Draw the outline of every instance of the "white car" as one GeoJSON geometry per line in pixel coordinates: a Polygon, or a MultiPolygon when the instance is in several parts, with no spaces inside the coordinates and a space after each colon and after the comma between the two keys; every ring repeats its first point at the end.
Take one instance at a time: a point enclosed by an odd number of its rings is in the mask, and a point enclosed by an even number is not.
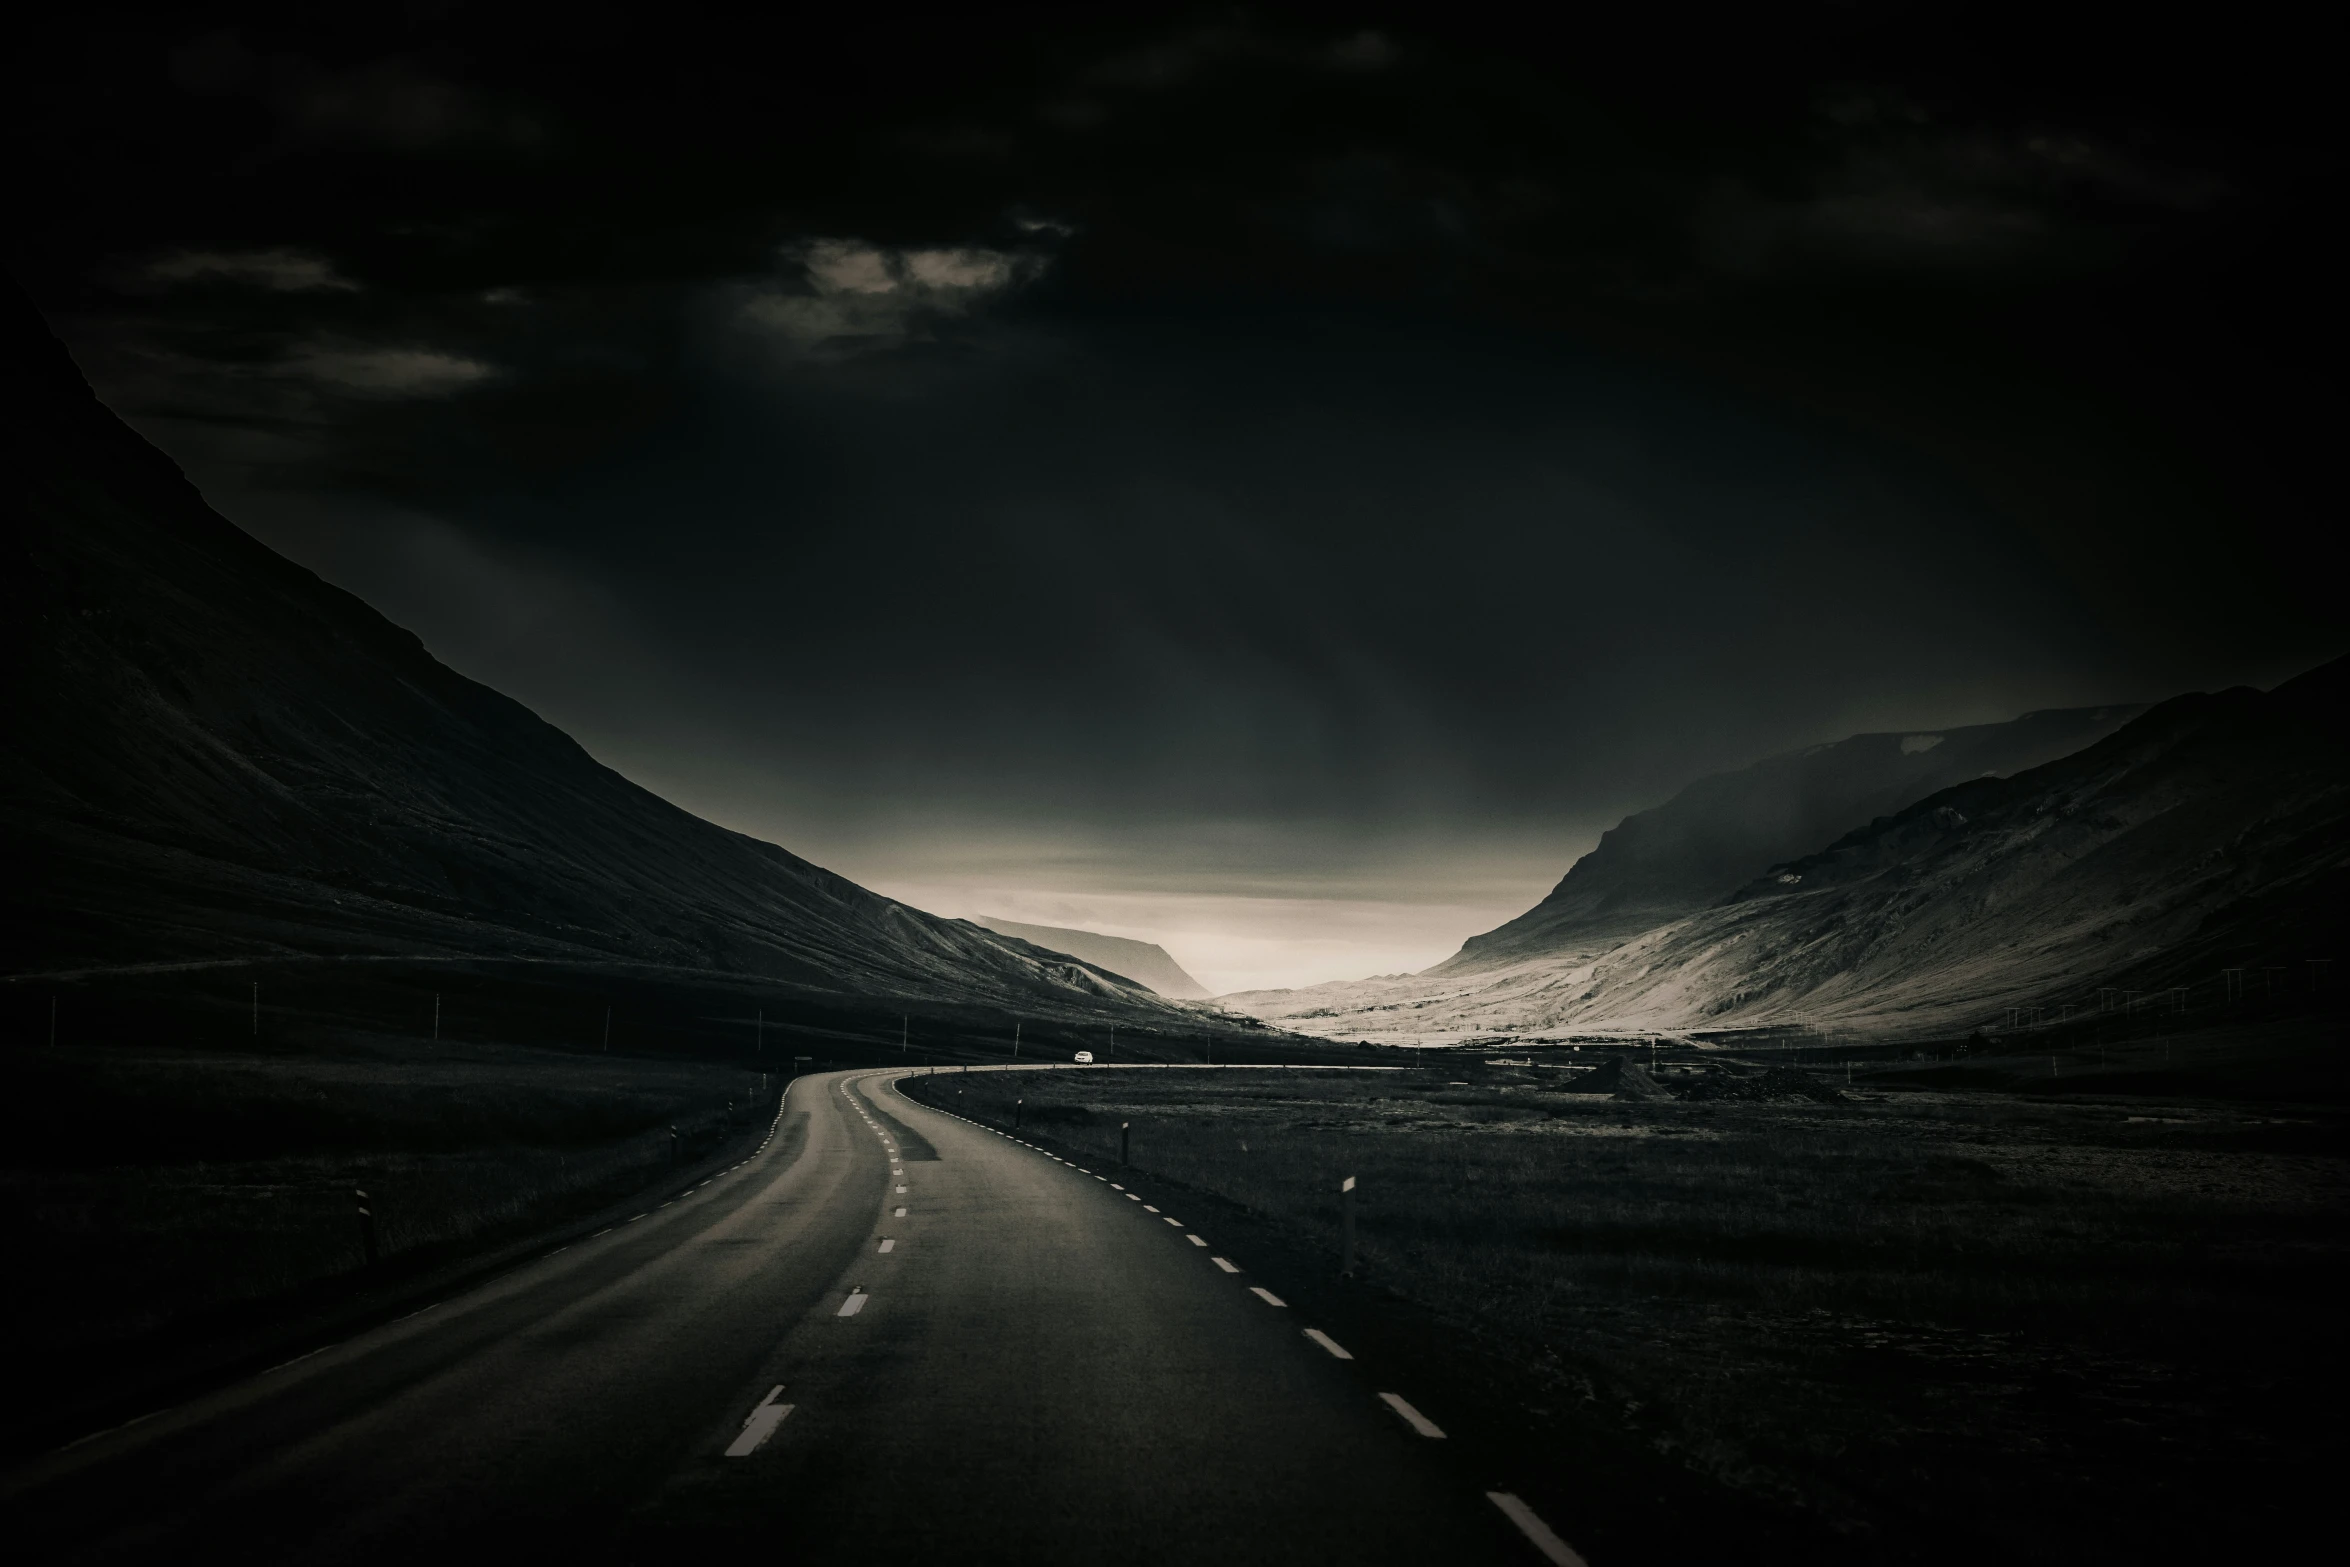
{"type": "Polygon", "coordinates": [[[1091,1064],[1095,1061],[1092,1052],[1082,1050],[1075,1053],[1073,1061],[1077,1064],[1091,1064]]]}

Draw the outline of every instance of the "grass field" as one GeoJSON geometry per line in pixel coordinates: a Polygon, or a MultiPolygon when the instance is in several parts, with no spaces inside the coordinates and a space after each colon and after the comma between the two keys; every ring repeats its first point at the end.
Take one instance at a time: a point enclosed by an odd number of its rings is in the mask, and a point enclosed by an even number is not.
{"type": "Polygon", "coordinates": [[[761,1075],[692,1061],[641,1060],[377,1036],[272,1053],[117,1047],[17,1052],[12,1095],[0,1114],[0,1226],[16,1276],[36,1285],[8,1292],[0,1306],[0,1340],[52,1368],[194,1324],[223,1322],[286,1295],[354,1278],[366,1265],[357,1191],[375,1215],[381,1271],[416,1269],[602,1206],[649,1184],[760,1114],[761,1075]]]}
{"type": "Polygon", "coordinates": [[[939,1077],[916,1087],[969,1114],[1009,1124],[1015,1094],[1030,1134],[1112,1161],[1127,1121],[1137,1170],[1231,1199],[1282,1224],[1299,1249],[1336,1250],[1341,1176],[1359,1177],[1360,1263],[1373,1277],[1468,1329],[1513,1345],[1530,1420],[1603,1422],[1725,1484],[1817,1519],[1884,1560],[1946,1558],[1957,1542],[1988,1543],[2029,1560],[2175,1559],[2189,1543],[2238,1544],[2281,1499],[2326,1483],[2307,1428],[2343,1384],[2337,1302],[2350,1184],[2342,1113],[2209,1102],[2033,1099],[1987,1094],[1853,1091],[1841,1102],[1633,1102],[1561,1092],[1562,1072],[1448,1066],[1440,1073],[1097,1072],[939,1077]]]}

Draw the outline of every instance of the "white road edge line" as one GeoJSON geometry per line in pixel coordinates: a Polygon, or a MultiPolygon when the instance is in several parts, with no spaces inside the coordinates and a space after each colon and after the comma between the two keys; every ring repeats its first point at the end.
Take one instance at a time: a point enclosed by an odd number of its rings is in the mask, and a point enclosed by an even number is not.
{"type": "Polygon", "coordinates": [[[1264,1287],[1258,1286],[1251,1286],[1251,1292],[1258,1296],[1268,1305],[1279,1308],[1286,1308],[1286,1303],[1264,1287]]]}
{"type": "Polygon", "coordinates": [[[1387,1404],[1421,1437],[1433,1439],[1445,1439],[1445,1432],[1430,1421],[1401,1396],[1391,1392],[1382,1392],[1377,1396],[1387,1404]]]}
{"type": "Polygon", "coordinates": [[[1216,1256],[1210,1259],[1213,1263],[1226,1273],[1235,1274],[1241,1271],[1237,1266],[1224,1257],[1216,1256]]]}
{"type": "Polygon", "coordinates": [[[1489,1500],[1513,1522],[1535,1548],[1555,1567],[1587,1567],[1586,1561],[1523,1502],[1513,1494],[1495,1491],[1486,1493],[1489,1500]]]}
{"type": "Polygon", "coordinates": [[[724,1456],[731,1458],[745,1457],[765,1443],[795,1406],[774,1402],[783,1390],[783,1384],[777,1384],[745,1420],[738,1436],[725,1450],[724,1456]]]}
{"type": "Polygon", "coordinates": [[[1321,1330],[1310,1328],[1304,1330],[1304,1335],[1335,1358],[1342,1360],[1351,1360],[1355,1358],[1334,1340],[1321,1330]]]}

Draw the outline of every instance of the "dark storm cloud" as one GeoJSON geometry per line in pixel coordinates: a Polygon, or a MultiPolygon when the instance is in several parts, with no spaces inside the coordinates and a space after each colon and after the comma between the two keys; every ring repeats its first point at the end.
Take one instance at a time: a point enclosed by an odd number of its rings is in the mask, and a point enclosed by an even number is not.
{"type": "Polygon", "coordinates": [[[56,23],[21,143],[42,148],[14,261],[106,396],[188,465],[222,507],[685,802],[905,890],[998,889],[1442,906],[1453,938],[1544,887],[1588,833],[1702,770],[1855,728],[1937,724],[2279,673],[2331,651],[2339,619],[2321,579],[2289,568],[2324,504],[2331,391],[2300,57],[2240,27],[2172,35],[2039,8],[1900,21],[1838,8],[1574,15],[1534,29],[1394,9],[1064,17],[1042,11],[822,20],[588,8],[550,19],[492,7],[411,8],[395,22],[123,12],[56,23]]]}

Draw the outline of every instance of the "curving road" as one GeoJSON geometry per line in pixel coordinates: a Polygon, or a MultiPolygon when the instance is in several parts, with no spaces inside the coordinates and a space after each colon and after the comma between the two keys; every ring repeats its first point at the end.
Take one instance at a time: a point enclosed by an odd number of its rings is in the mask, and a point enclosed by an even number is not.
{"type": "Polygon", "coordinates": [[[671,1564],[710,1550],[797,1559],[856,1551],[914,1563],[1575,1562],[1575,1556],[1513,1498],[1484,1491],[1446,1462],[1445,1438],[1398,1389],[1271,1294],[1177,1207],[895,1093],[893,1069],[799,1079],[760,1151],[688,1194],[420,1313],[19,1468],[0,1483],[6,1538],[18,1562],[184,1559],[331,1562],[528,1555],[671,1564]]]}

